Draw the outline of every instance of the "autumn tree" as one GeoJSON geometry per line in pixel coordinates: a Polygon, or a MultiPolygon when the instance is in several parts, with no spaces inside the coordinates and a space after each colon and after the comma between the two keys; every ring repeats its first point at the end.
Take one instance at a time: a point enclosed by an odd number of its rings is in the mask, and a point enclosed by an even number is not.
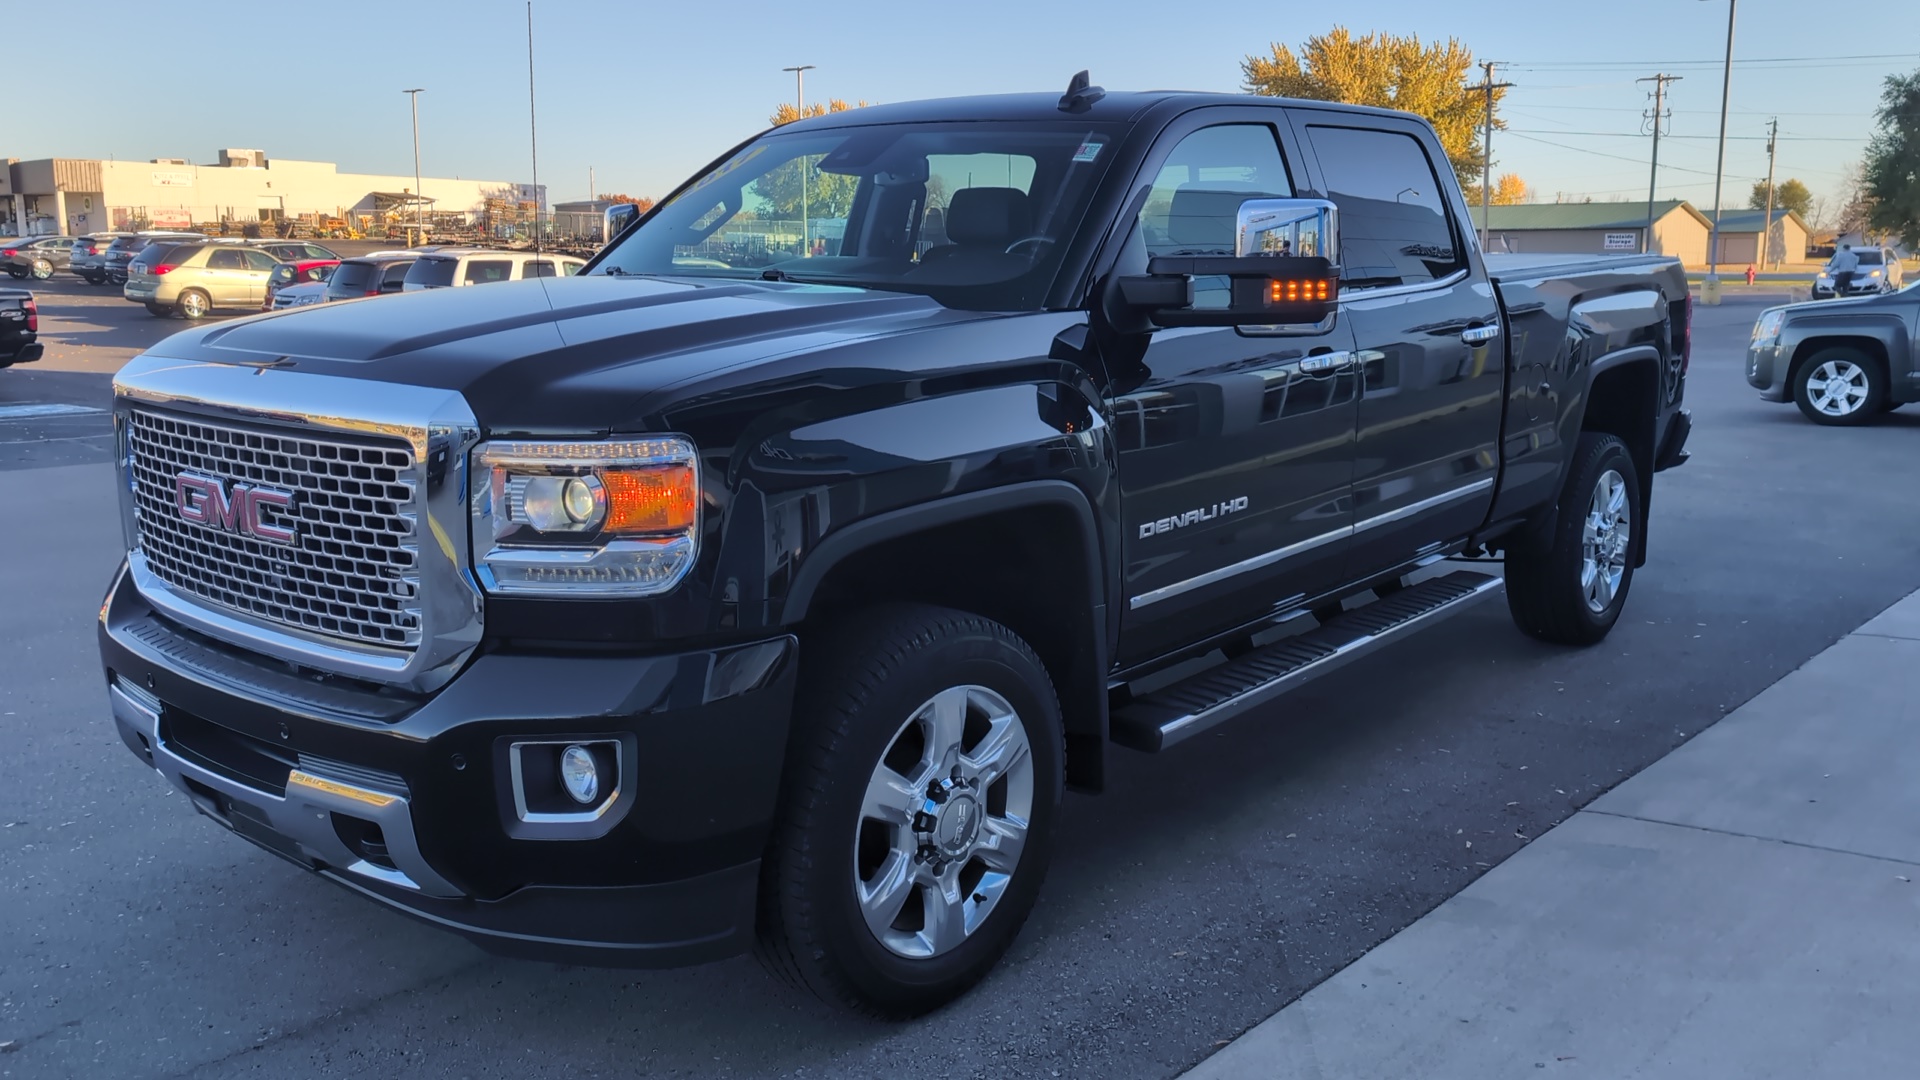
{"type": "Polygon", "coordinates": [[[653,198],[644,196],[637,197],[624,194],[607,194],[600,197],[606,201],[617,204],[633,204],[641,214],[645,214],[657,203],[653,198]]]}
{"type": "MultiPolygon", "coordinates": [[[[1486,103],[1485,91],[1469,90],[1468,76],[1473,66],[1472,54],[1452,37],[1444,43],[1423,44],[1417,35],[1404,37],[1378,32],[1356,38],[1345,27],[1335,27],[1330,33],[1309,37],[1297,53],[1283,44],[1271,44],[1271,56],[1247,56],[1242,63],[1245,89],[1263,95],[1333,101],[1398,109],[1422,115],[1432,123],[1455,170],[1463,183],[1479,181],[1481,168],[1479,135],[1486,103]]],[[[1505,91],[1494,90],[1494,101],[1497,106],[1505,91]]]]}
{"type": "MultiPolygon", "coordinates": [[[[1772,204],[1775,209],[1790,210],[1806,221],[1812,211],[1813,194],[1802,181],[1790,178],[1774,186],[1772,204]]],[[[1753,185],[1750,195],[1749,205],[1751,209],[1765,210],[1768,205],[1768,189],[1765,181],[1759,181],[1753,185]]]]}
{"type": "MultiPolygon", "coordinates": [[[[1517,205],[1530,201],[1533,195],[1522,178],[1513,173],[1503,173],[1495,179],[1490,201],[1493,205],[1517,205]]],[[[1466,185],[1462,190],[1470,207],[1482,205],[1482,194],[1479,183],[1466,185]]]]}
{"type": "Polygon", "coordinates": [[[1885,80],[1880,106],[1876,111],[1878,126],[1868,145],[1864,161],[1863,192],[1871,204],[1866,213],[1871,227],[1900,236],[1908,245],[1920,245],[1920,69],[1907,76],[1888,76],[1885,80]]]}
{"type": "MultiPolygon", "coordinates": [[[[858,177],[847,175],[823,173],[817,168],[821,155],[807,155],[805,159],[805,216],[811,219],[844,217],[849,211],[858,186],[858,177]]],[[[774,168],[754,183],[753,192],[767,204],[760,216],[773,219],[799,219],[802,215],[802,195],[801,160],[774,168]]],[[[804,111],[789,103],[780,104],[769,118],[769,123],[776,128],[803,119],[841,112],[868,104],[863,101],[854,106],[838,98],[828,102],[809,105],[804,111]]]]}

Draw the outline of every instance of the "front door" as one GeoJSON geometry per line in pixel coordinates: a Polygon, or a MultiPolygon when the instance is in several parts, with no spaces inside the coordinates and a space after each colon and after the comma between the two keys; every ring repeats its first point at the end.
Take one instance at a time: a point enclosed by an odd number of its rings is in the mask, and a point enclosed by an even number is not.
{"type": "Polygon", "coordinates": [[[247,307],[259,307],[265,302],[267,282],[280,262],[266,252],[255,249],[247,249],[244,253],[248,263],[248,271],[246,301],[247,307]]]}
{"type": "Polygon", "coordinates": [[[1470,533],[1484,522],[1495,494],[1504,406],[1506,351],[1498,302],[1472,248],[1471,227],[1452,212],[1459,202],[1440,177],[1452,175],[1447,160],[1428,129],[1413,122],[1304,109],[1290,110],[1296,133],[1311,156],[1319,188],[1340,210],[1342,281],[1341,318],[1354,333],[1363,380],[1354,459],[1354,532],[1351,577],[1389,571],[1470,533]]]}
{"type": "Polygon", "coordinates": [[[235,246],[215,246],[208,254],[205,273],[202,278],[212,305],[218,308],[235,308],[248,306],[248,265],[243,250],[235,246]]]}
{"type": "MultiPolygon", "coordinates": [[[[1155,331],[1132,375],[1117,378],[1109,401],[1120,459],[1125,572],[1120,663],[1136,663],[1288,609],[1340,579],[1351,521],[1350,486],[1357,381],[1350,334],[1341,323],[1323,331],[1272,336],[1230,328],[1180,328],[1155,331]]],[[[1234,253],[1237,209],[1247,198],[1293,195],[1277,108],[1204,110],[1181,119],[1147,161],[1145,177],[1152,187],[1120,257],[1119,273],[1141,273],[1151,255],[1234,253]]],[[[1195,307],[1225,306],[1225,281],[1196,280],[1195,307]]]]}

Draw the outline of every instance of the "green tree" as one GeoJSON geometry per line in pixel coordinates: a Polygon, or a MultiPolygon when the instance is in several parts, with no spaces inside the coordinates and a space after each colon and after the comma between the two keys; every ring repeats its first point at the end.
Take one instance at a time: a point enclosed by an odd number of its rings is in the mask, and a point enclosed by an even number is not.
{"type": "MultiPolygon", "coordinates": [[[[858,177],[820,172],[818,167],[821,155],[809,155],[804,159],[806,216],[812,220],[844,217],[849,211],[858,186],[858,177]]],[[[797,160],[771,170],[754,183],[753,192],[768,205],[759,213],[762,218],[774,220],[800,220],[802,198],[801,161],[797,160]]],[[[841,112],[868,104],[850,105],[839,98],[811,105],[803,112],[791,104],[782,103],[768,119],[775,128],[802,119],[841,112]]]]}
{"type": "MultiPolygon", "coordinates": [[[[1472,54],[1455,39],[1427,45],[1415,35],[1404,38],[1378,31],[1356,38],[1345,27],[1336,27],[1328,34],[1308,37],[1297,54],[1283,44],[1271,44],[1271,56],[1248,56],[1241,62],[1246,90],[1260,94],[1387,107],[1420,114],[1431,121],[1462,184],[1479,181],[1481,170],[1479,135],[1485,108],[1485,92],[1469,90],[1468,77],[1473,65],[1472,54]]],[[[1496,107],[1505,92],[1494,90],[1496,107]]]]}
{"type": "MultiPolygon", "coordinates": [[[[1772,205],[1776,209],[1790,210],[1806,221],[1812,211],[1813,194],[1802,181],[1790,178],[1774,186],[1772,205]]],[[[1749,205],[1751,209],[1765,210],[1768,204],[1766,181],[1757,181],[1751,189],[1749,205]]]]}
{"type": "Polygon", "coordinates": [[[1867,217],[1872,227],[1900,236],[1908,245],[1920,245],[1920,69],[1906,76],[1888,76],[1884,83],[1880,106],[1876,111],[1878,128],[1867,146],[1864,164],[1864,195],[1872,202],[1867,217]]]}

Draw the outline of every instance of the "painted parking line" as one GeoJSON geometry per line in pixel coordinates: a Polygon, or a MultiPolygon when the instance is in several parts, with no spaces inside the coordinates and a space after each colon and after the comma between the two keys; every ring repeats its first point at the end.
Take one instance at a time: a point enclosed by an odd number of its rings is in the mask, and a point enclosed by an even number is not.
{"type": "Polygon", "coordinates": [[[0,405],[0,421],[71,415],[98,414],[106,411],[99,408],[59,403],[30,403],[32,404],[0,405]]]}

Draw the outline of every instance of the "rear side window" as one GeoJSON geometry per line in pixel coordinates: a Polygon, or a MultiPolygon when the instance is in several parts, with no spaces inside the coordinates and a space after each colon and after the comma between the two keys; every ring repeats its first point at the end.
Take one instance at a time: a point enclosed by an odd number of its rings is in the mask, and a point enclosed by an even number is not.
{"type": "Polygon", "coordinates": [[[413,263],[407,262],[396,262],[387,266],[382,276],[382,289],[389,291],[401,289],[408,278],[413,263]]]}
{"type": "Polygon", "coordinates": [[[458,264],[456,259],[442,258],[421,258],[413,263],[407,272],[405,280],[407,284],[429,287],[439,287],[450,286],[454,284],[458,264]]]}
{"type": "Polygon", "coordinates": [[[1464,255],[1455,244],[1440,180],[1420,141],[1402,132],[1312,125],[1306,130],[1327,187],[1327,195],[1340,210],[1342,288],[1360,288],[1433,282],[1466,267],[1464,255]]]}
{"type": "Polygon", "coordinates": [[[342,262],[330,281],[330,288],[335,291],[365,291],[375,279],[376,269],[372,264],[361,262],[342,262]]]}
{"type": "Polygon", "coordinates": [[[189,259],[200,250],[200,245],[167,243],[153,243],[144,248],[132,261],[145,266],[152,266],[164,263],[182,263],[189,259]]]}
{"type": "Polygon", "coordinates": [[[512,262],[504,260],[474,260],[467,265],[464,276],[464,283],[469,284],[489,283],[510,280],[512,276],[512,262]]]}

